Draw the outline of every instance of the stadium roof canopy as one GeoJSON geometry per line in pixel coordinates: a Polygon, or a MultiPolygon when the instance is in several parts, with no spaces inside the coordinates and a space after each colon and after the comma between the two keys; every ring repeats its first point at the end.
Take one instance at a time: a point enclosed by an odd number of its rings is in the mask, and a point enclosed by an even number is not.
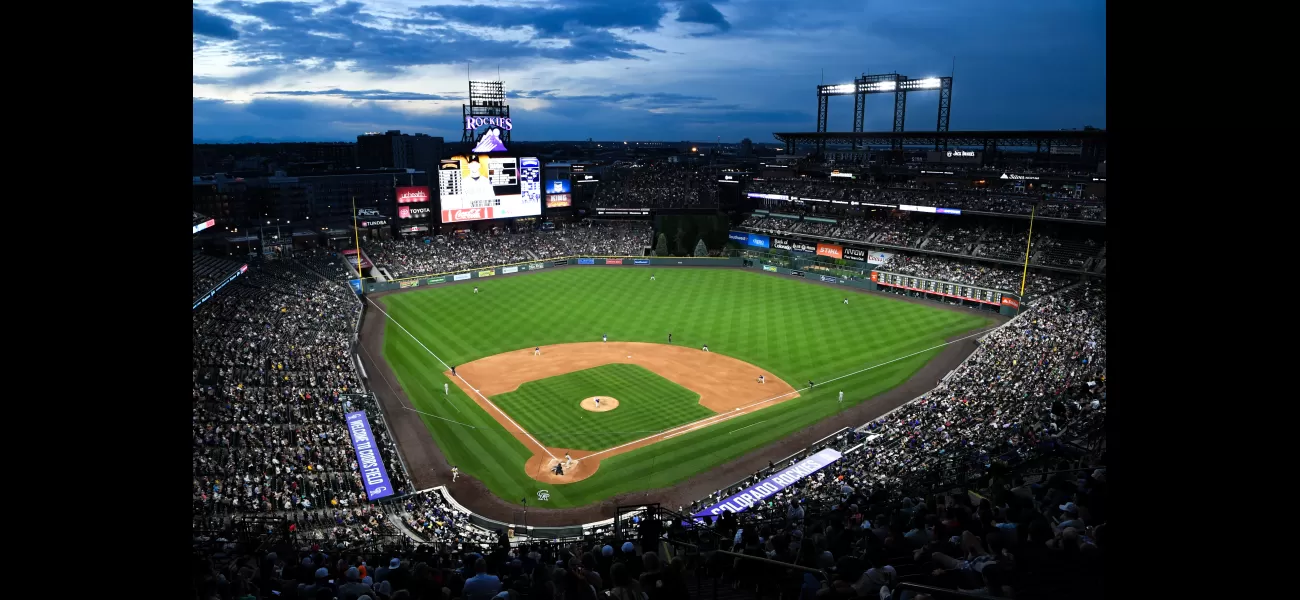
{"type": "Polygon", "coordinates": [[[1078,146],[1087,143],[1098,143],[1104,147],[1107,134],[1106,130],[1096,129],[1081,130],[1007,131],[957,131],[939,132],[931,131],[831,132],[780,132],[772,134],[776,140],[790,144],[853,144],[871,146],[888,146],[901,139],[904,146],[927,146],[934,147],[957,146],[1037,147],[1060,146],[1078,146]]]}

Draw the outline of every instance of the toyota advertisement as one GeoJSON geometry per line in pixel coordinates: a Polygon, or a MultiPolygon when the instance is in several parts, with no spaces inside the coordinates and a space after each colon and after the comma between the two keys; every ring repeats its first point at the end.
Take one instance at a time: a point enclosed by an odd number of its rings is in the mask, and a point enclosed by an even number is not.
{"type": "Polygon", "coordinates": [[[468,154],[454,157],[440,162],[438,178],[441,201],[441,223],[451,223],[541,215],[541,163],[537,158],[482,154],[468,154]]]}
{"type": "Polygon", "coordinates": [[[409,206],[398,206],[398,219],[426,219],[430,216],[432,209],[426,206],[413,207],[409,206]]]}
{"type": "Polygon", "coordinates": [[[396,187],[397,204],[403,204],[429,202],[431,199],[428,186],[412,186],[410,187],[396,187]]]}

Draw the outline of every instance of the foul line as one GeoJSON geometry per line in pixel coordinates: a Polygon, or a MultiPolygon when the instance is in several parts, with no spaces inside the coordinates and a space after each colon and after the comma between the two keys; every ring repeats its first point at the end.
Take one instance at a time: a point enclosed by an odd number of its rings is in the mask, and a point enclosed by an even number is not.
{"type": "MultiPolygon", "coordinates": [[[[401,399],[399,391],[391,383],[381,369],[379,372],[385,383],[396,396],[402,408],[406,410],[445,421],[473,429],[478,429],[475,426],[463,423],[407,406],[401,399]]],[[[363,345],[360,345],[362,349],[372,361],[372,364],[378,364],[373,357],[363,345]]]]}
{"type": "MultiPolygon", "coordinates": [[[[549,450],[488,399],[459,374],[453,375],[468,387],[494,409],[511,424],[553,459],[559,460],[549,450]]],[[[367,297],[366,300],[386,317],[405,332],[448,370],[452,370],[450,366],[427,347],[416,337],[375,303],[367,297]]]]}
{"type": "MultiPolygon", "coordinates": [[[[651,440],[666,433],[673,433],[664,437],[665,440],[705,427],[711,426],[748,413],[741,411],[795,394],[813,388],[809,386],[734,409],[726,413],[720,413],[693,423],[686,424],[660,433],[584,456],[578,462],[625,447],[651,440]]],[[[836,381],[927,352],[945,347],[952,344],[985,334],[989,331],[997,328],[994,326],[933,347],[900,357],[824,381],[822,385],[836,381]]]]}
{"type": "Polygon", "coordinates": [[[760,421],[744,427],[728,432],[728,435],[747,428],[752,427],[765,422],[771,419],[765,419],[767,420],[760,421]]]}

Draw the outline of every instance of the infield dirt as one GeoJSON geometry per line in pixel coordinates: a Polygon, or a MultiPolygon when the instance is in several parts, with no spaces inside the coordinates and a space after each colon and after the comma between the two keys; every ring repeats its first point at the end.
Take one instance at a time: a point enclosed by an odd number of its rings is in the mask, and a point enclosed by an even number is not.
{"type": "Polygon", "coordinates": [[[799,397],[799,393],[786,382],[749,363],[720,354],[687,347],[639,342],[589,342],[546,346],[538,356],[529,348],[500,354],[457,366],[457,377],[450,370],[443,372],[485,411],[534,453],[523,466],[530,477],[545,483],[569,483],[591,477],[599,467],[600,460],[713,425],[799,397]],[[516,390],[524,383],[597,367],[609,364],[635,364],[698,394],[702,405],[718,414],[625,444],[597,451],[545,447],[510,419],[487,398],[516,390]],[[552,471],[556,463],[563,462],[566,452],[577,461],[559,476],[552,471]],[[766,383],[757,383],[758,375],[765,375],[766,383]]]}

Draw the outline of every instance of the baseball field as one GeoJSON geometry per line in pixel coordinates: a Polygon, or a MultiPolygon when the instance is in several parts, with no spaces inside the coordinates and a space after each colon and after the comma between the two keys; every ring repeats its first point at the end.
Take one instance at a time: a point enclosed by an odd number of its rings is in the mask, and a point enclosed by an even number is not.
{"type": "Polygon", "coordinates": [[[667,487],[834,415],[899,385],[942,351],[946,341],[994,325],[989,317],[736,269],[583,267],[557,270],[394,294],[382,298],[384,358],[446,460],[482,483],[495,495],[513,504],[547,489],[549,508],[584,506],[622,493],[667,487]]]}

